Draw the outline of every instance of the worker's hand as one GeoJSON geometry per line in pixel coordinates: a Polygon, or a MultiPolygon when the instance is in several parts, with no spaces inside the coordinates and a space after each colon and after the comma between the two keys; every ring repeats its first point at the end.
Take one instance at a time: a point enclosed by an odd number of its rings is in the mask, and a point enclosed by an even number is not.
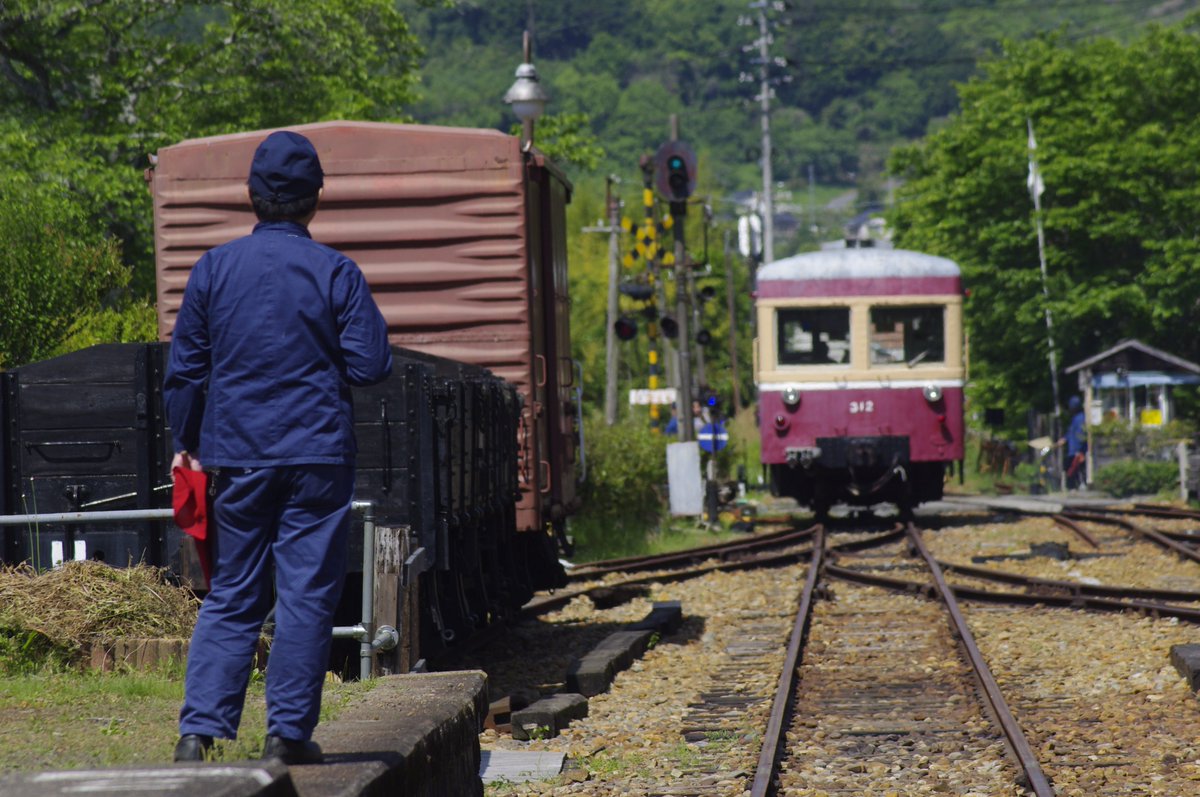
{"type": "Polygon", "coordinates": [[[178,467],[198,471],[202,470],[202,466],[199,460],[191,456],[187,451],[182,452],[177,452],[174,456],[171,467],[172,471],[178,467]]]}

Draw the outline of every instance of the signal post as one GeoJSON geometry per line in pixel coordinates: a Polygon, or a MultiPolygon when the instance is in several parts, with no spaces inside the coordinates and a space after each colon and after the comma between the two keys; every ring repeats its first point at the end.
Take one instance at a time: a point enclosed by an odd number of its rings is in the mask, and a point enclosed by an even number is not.
{"type": "Polygon", "coordinates": [[[685,245],[685,222],[688,198],[696,186],[696,158],[689,145],[678,140],[678,117],[671,115],[671,140],[658,149],[655,159],[655,179],[660,193],[668,198],[674,231],[676,302],[675,320],[678,325],[679,376],[677,414],[680,441],[687,442],[696,440],[692,409],[692,386],[691,345],[689,327],[688,287],[690,283],[686,270],[689,266],[685,245]]]}

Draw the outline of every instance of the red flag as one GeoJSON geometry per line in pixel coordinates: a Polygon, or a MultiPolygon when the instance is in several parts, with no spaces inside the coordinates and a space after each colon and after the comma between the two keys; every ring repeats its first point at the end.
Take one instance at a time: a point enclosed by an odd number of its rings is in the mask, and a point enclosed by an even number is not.
{"type": "Polygon", "coordinates": [[[176,466],[173,470],[173,507],[175,524],[189,536],[194,539],[199,560],[206,582],[210,582],[211,572],[211,558],[208,541],[208,521],[206,497],[207,489],[207,476],[205,472],[176,466]]]}

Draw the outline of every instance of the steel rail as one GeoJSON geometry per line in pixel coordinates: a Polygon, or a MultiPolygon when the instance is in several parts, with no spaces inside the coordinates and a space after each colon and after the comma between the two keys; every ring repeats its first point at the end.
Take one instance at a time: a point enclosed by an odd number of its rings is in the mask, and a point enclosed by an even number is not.
{"type": "Polygon", "coordinates": [[[766,797],[773,781],[781,744],[784,737],[784,724],[798,675],[797,671],[806,636],[810,625],[814,595],[822,566],[822,557],[824,549],[824,530],[819,526],[815,532],[807,576],[801,595],[781,672],[750,793],[751,797],[766,797]]]}
{"type": "MultiPolygon", "coordinates": [[[[1170,605],[1140,599],[1120,600],[1111,597],[1020,593],[991,590],[962,586],[950,586],[956,597],[971,601],[1020,606],[1036,606],[1116,612],[1132,612],[1153,617],[1173,617],[1193,623],[1200,623],[1200,609],[1170,605]]],[[[938,597],[933,585],[855,570],[830,564],[825,567],[825,576],[851,582],[869,585],[909,594],[919,594],[931,599],[938,597]]]]}
{"type": "Polygon", "coordinates": [[[613,572],[632,572],[658,568],[684,562],[693,561],[743,552],[789,544],[811,538],[814,532],[813,528],[799,530],[795,528],[758,536],[749,540],[714,544],[671,553],[606,560],[581,564],[571,568],[567,574],[569,580],[579,580],[613,572]]]}
{"type": "Polygon", "coordinates": [[[1069,581],[1047,579],[1003,571],[939,561],[939,565],[946,571],[981,579],[1024,586],[1034,592],[1045,591],[1050,593],[1063,592],[1072,595],[1087,595],[1110,598],[1131,598],[1188,602],[1200,602],[1200,592],[1122,586],[1092,585],[1069,581]]]}
{"type": "Polygon", "coordinates": [[[908,524],[909,538],[930,569],[939,594],[953,621],[956,633],[965,651],[996,718],[1025,776],[1026,782],[1020,785],[1031,790],[1038,797],[1054,797],[1055,793],[1044,773],[1039,762],[1022,730],[1010,710],[997,683],[978,648],[970,629],[959,607],[953,591],[947,583],[940,567],[928,549],[915,525],[908,524]]]}
{"type": "MultiPolygon", "coordinates": [[[[739,560],[720,562],[663,573],[658,573],[591,587],[558,591],[554,593],[533,598],[521,608],[520,615],[526,617],[535,617],[562,607],[578,596],[587,595],[597,589],[608,589],[645,584],[682,581],[719,571],[733,571],[763,567],[784,566],[800,562],[811,553],[811,548],[770,555],[757,555],[739,560]]],[[[845,552],[866,549],[898,540],[904,537],[903,527],[899,525],[894,529],[865,539],[849,541],[830,546],[830,552],[845,552]]]]}
{"type": "Polygon", "coordinates": [[[1117,525],[1176,553],[1181,556],[1194,562],[1200,563],[1200,551],[1166,536],[1154,530],[1144,528],[1130,521],[1097,513],[1073,512],[1067,516],[1074,519],[1117,525]]]}
{"type": "Polygon", "coordinates": [[[1173,507],[1158,506],[1142,503],[1135,503],[1133,510],[1128,510],[1128,514],[1142,514],[1169,518],[1192,519],[1200,519],[1200,512],[1195,510],[1191,510],[1173,507]]]}
{"type": "Polygon", "coordinates": [[[1073,520],[1070,516],[1056,513],[1051,515],[1051,518],[1055,524],[1065,527],[1096,549],[1100,548],[1099,542],[1087,531],[1081,526],[1073,520]]]}

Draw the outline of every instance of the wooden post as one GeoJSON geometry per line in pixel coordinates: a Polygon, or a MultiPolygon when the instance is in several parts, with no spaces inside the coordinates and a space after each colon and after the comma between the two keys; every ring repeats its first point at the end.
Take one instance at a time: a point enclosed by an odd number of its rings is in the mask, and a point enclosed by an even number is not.
{"type": "Polygon", "coordinates": [[[401,637],[397,647],[387,651],[379,650],[374,658],[373,675],[383,675],[409,672],[415,661],[418,626],[416,622],[416,584],[406,585],[402,583],[403,565],[410,552],[411,540],[409,526],[392,527],[377,526],[376,532],[375,583],[373,615],[375,619],[375,629],[385,624],[395,627],[401,637]]]}

